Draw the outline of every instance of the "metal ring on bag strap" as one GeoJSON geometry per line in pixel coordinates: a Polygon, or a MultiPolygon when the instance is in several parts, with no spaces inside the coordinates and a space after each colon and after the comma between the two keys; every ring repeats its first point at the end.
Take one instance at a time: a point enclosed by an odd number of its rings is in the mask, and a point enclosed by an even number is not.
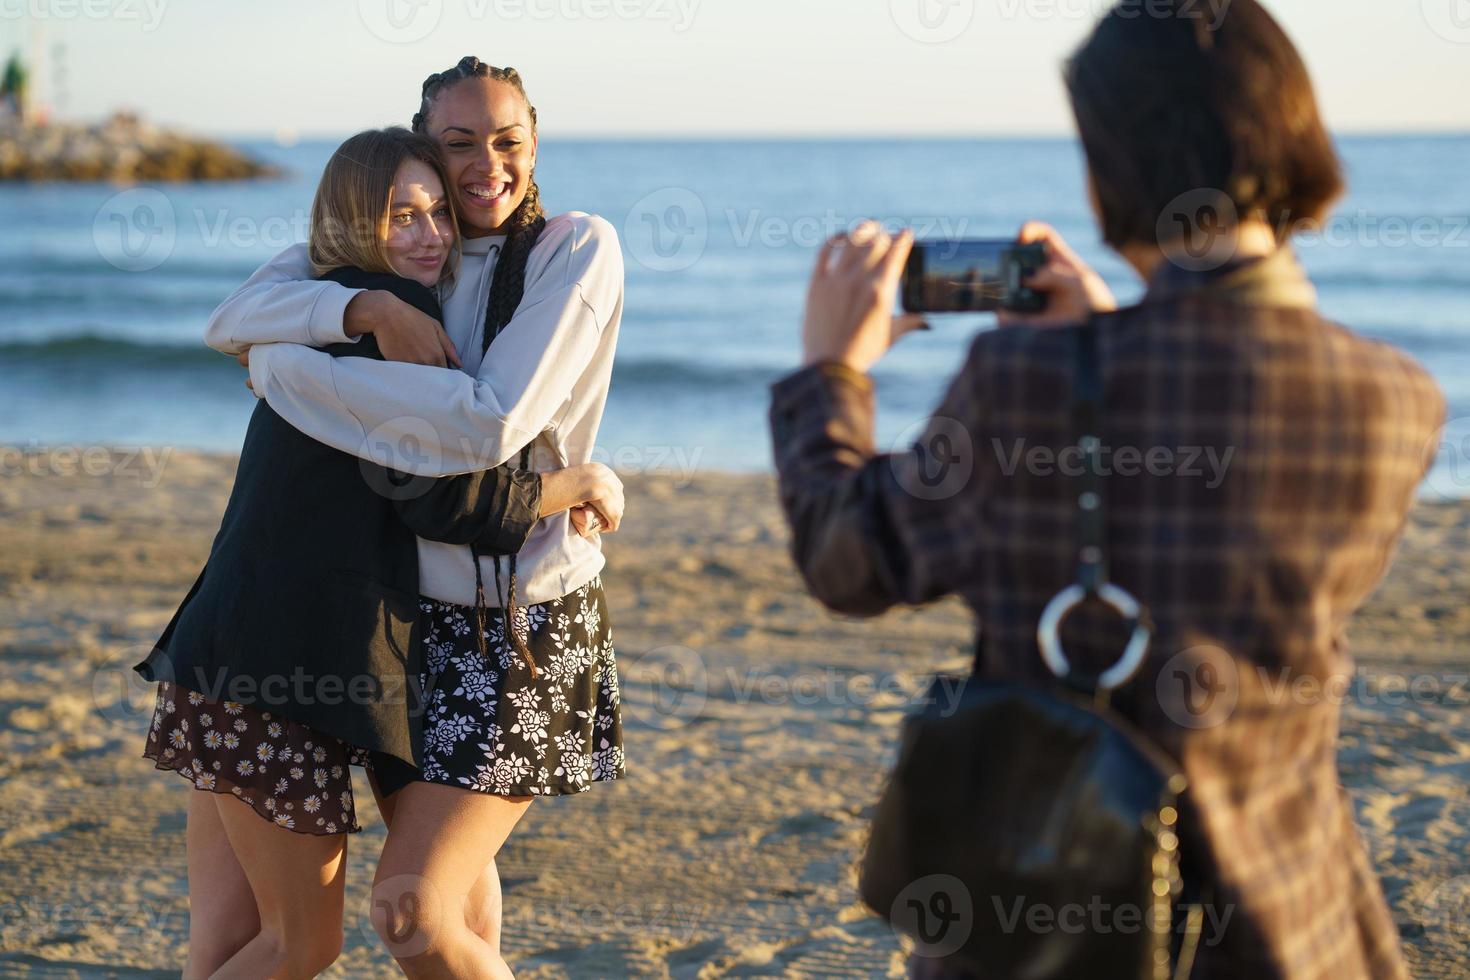
{"type": "MultiPolygon", "coordinates": [[[[1142,614],[1141,604],[1127,591],[1112,583],[1103,583],[1092,595],[1111,607],[1132,624],[1132,631],[1123,654],[1112,666],[1097,676],[1096,685],[1103,690],[1111,690],[1128,681],[1139,669],[1150,644],[1152,632],[1142,614]]],[[[1064,588],[1045,607],[1038,626],[1038,642],[1044,662],[1056,677],[1066,679],[1072,675],[1072,667],[1061,646],[1059,635],[1060,624],[1068,612],[1088,598],[1089,590],[1075,583],[1064,588]]]]}
{"type": "Polygon", "coordinates": [[[1059,635],[1060,625],[1067,613],[1090,597],[1104,602],[1130,623],[1131,635],[1120,658],[1091,682],[1100,690],[1111,690],[1128,681],[1139,669],[1153,636],[1146,608],[1126,590],[1108,581],[1105,501],[1099,431],[1103,386],[1097,356],[1097,325],[1091,320],[1080,327],[1076,334],[1073,418],[1085,464],[1079,480],[1081,491],[1078,495],[1078,554],[1077,581],[1063,588],[1047,604],[1037,626],[1037,642],[1044,662],[1054,675],[1073,685],[1082,682],[1063,650],[1059,635]]]}

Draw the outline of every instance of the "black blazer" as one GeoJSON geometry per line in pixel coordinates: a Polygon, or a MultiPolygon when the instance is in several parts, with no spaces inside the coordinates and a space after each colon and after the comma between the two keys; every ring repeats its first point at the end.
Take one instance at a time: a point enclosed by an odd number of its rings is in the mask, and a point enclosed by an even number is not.
{"type": "MultiPolygon", "coordinates": [[[[229,502],[206,565],[148,657],[133,668],[149,680],[166,680],[214,699],[236,701],[302,723],[356,745],[420,766],[423,700],[417,684],[422,662],[418,624],[418,564],[415,537],[475,546],[481,554],[515,554],[539,518],[540,476],[505,464],[486,471],[435,479],[406,476],[320,443],[291,426],[261,398],[250,421],[229,502]]],[[[437,319],[442,315],[431,291],[412,280],[354,269],[339,269],[323,277],[356,288],[387,289],[437,319]]],[[[332,355],[383,358],[371,334],[324,349],[332,355]]]]}

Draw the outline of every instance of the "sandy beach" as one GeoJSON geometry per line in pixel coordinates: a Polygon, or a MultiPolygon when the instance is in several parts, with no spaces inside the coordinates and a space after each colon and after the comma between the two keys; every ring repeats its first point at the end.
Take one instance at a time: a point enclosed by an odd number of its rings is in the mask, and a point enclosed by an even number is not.
{"type": "MultiPolygon", "coordinates": [[[[786,534],[769,477],[701,473],[689,478],[626,474],[630,510],[623,530],[606,541],[606,583],[623,682],[628,778],[574,797],[536,801],[499,858],[506,896],[505,955],[520,977],[901,976],[902,945],[856,898],[854,865],[904,711],[932,671],[964,669],[972,634],[967,612],[953,600],[867,622],[831,616],[806,597],[786,555],[786,534]]],[[[228,495],[234,457],[161,450],[92,450],[90,461],[53,452],[10,457],[0,481],[0,976],[176,976],[188,942],[183,810],[190,785],[139,756],[154,694],[128,669],[153,642],[202,564],[228,495]]],[[[1470,603],[1470,502],[1425,502],[1419,506],[1394,570],[1349,630],[1360,673],[1342,717],[1341,769],[1418,978],[1470,977],[1470,603]]],[[[384,831],[360,771],[355,773],[365,832],[351,841],[345,952],[330,977],[399,976],[369,925],[363,902],[384,831]]]]}

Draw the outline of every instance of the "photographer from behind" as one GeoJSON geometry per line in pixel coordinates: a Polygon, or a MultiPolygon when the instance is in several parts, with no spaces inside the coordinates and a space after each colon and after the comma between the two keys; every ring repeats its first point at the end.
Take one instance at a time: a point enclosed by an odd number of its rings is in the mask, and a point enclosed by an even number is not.
{"type": "MultiPolygon", "coordinates": [[[[1139,304],[1118,310],[1106,286],[1050,227],[1027,223],[1019,238],[1046,245],[1046,265],[1026,281],[1047,299],[1041,313],[1002,313],[1002,329],[979,333],[921,439],[904,453],[874,452],[874,384],[866,373],[917,319],[891,316],[913,238],[867,224],[823,247],[809,287],[803,330],[804,366],[773,385],[770,415],[782,503],[792,529],[794,559],[814,596],[838,613],[867,616],[957,593],[978,618],[975,675],[1040,686],[1058,684],[1038,653],[1038,623],[1049,600],[1076,578],[1077,485],[1061,468],[1010,464],[1013,445],[1063,450],[1073,443],[1073,340],[1084,323],[1094,330],[1102,391],[1101,439],[1116,453],[1203,446],[1230,463],[1218,479],[1119,467],[1107,476],[1106,539],[1111,578],[1151,612],[1154,638],[1134,680],[1114,693],[1112,707],[1176,760],[1189,781],[1178,813],[1184,879],[1213,896],[1191,977],[1406,978],[1396,929],[1362,844],[1336,767],[1337,702],[1279,696],[1281,675],[1325,681],[1351,673],[1344,626],[1385,572],[1444,422],[1444,400],[1432,378],[1409,356],[1320,317],[1313,287],[1287,243],[1295,228],[1320,219],[1343,189],[1338,162],[1298,51],[1257,0],[1235,0],[1217,24],[1179,17],[1134,17],[1110,11],[1066,65],[1065,78],[1088,167],[1088,193],[1104,239],[1147,283],[1139,304]],[[1202,246],[1194,217],[1205,211],[1221,219],[1202,246]]],[[[1074,616],[1065,647],[1075,662],[1109,664],[1126,641],[1114,615],[1074,616]]],[[[943,959],[914,957],[913,976],[971,976],[943,959]]]]}

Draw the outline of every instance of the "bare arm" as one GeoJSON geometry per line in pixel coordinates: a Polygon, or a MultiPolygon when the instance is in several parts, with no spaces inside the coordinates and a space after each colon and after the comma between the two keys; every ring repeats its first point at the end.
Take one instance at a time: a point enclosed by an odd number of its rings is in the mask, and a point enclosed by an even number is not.
{"type": "Polygon", "coordinates": [[[621,481],[612,470],[600,463],[588,463],[542,473],[541,516],[544,517],[583,505],[589,505],[595,509],[602,522],[601,530],[610,534],[618,529],[624,509],[623,487],[621,481]]]}

